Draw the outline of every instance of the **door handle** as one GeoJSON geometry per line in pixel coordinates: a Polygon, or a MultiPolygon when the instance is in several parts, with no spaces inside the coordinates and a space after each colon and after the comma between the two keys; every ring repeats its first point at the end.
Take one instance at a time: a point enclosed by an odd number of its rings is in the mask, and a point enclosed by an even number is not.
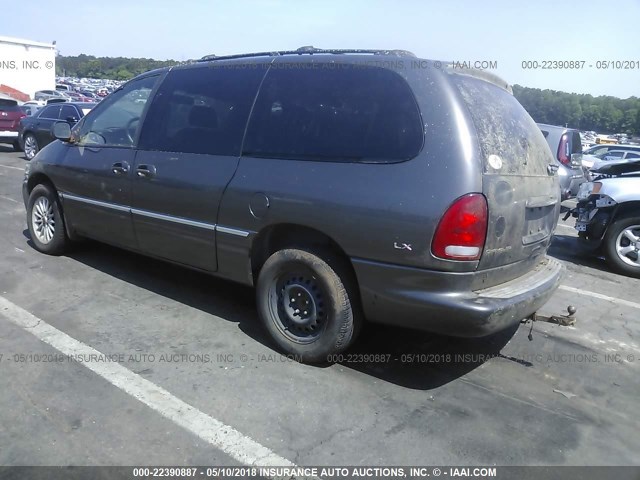
{"type": "Polygon", "coordinates": [[[112,165],[112,172],[117,175],[126,174],[129,170],[129,166],[128,162],[124,161],[125,162],[117,162],[112,165]]]}
{"type": "Polygon", "coordinates": [[[136,170],[136,173],[138,177],[147,178],[154,176],[156,174],[156,170],[155,166],[151,165],[146,165],[142,164],[144,165],[139,165],[136,170]]]}

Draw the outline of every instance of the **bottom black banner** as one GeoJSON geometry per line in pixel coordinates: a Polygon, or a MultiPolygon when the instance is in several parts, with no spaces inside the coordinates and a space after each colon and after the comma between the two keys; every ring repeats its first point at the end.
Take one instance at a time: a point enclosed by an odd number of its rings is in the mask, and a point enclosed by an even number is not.
{"type": "Polygon", "coordinates": [[[524,466],[520,467],[480,466],[327,466],[302,467],[298,466],[242,467],[131,466],[125,467],[97,466],[41,466],[37,467],[18,466],[14,467],[0,467],[0,480],[129,480],[158,478],[167,479],[285,479],[289,480],[308,479],[349,479],[396,480],[467,478],[509,480],[602,480],[606,479],[625,480],[640,480],[640,467],[610,467],[524,466]]]}

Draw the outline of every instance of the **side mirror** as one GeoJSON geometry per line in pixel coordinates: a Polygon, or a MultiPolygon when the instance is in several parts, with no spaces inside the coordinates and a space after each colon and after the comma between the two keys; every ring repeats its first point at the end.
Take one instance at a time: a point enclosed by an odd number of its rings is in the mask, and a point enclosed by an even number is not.
{"type": "Polygon", "coordinates": [[[71,129],[70,125],[66,122],[56,122],[52,127],[52,134],[55,138],[65,142],[69,141],[71,137],[71,129]]]}

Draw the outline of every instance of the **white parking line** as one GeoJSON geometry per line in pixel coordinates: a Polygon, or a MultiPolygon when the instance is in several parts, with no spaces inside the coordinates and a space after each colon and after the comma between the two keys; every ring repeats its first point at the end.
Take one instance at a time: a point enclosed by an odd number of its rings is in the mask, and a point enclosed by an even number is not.
{"type": "Polygon", "coordinates": [[[21,203],[14,199],[4,195],[0,195],[0,198],[18,204],[21,203]]]}
{"type": "Polygon", "coordinates": [[[5,165],[0,164],[0,168],[1,167],[12,169],[18,170],[24,172],[24,168],[17,167],[13,166],[5,165]]]}
{"type": "Polygon", "coordinates": [[[577,288],[567,286],[563,285],[559,285],[559,289],[582,295],[589,296],[603,300],[615,303],[633,308],[640,309],[640,304],[626,300],[597,293],[577,288]]]}
{"type": "Polygon", "coordinates": [[[233,428],[202,412],[181,400],[162,388],[132,372],[116,362],[101,362],[96,359],[92,361],[91,356],[104,356],[98,351],[64,333],[0,295],[0,314],[4,317],[62,353],[81,359],[79,363],[173,422],[194,434],[239,462],[250,466],[263,467],[275,466],[296,467],[293,463],[277,454],[233,428]]]}

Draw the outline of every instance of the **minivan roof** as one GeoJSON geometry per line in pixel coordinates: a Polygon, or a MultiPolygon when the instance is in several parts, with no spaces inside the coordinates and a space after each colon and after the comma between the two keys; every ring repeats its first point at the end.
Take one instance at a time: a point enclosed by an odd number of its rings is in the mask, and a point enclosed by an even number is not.
{"type": "Polygon", "coordinates": [[[312,54],[365,54],[410,57],[416,57],[414,53],[405,50],[391,49],[322,49],[311,46],[304,46],[295,50],[291,50],[264,52],[236,54],[220,56],[214,54],[206,55],[197,61],[202,62],[216,60],[268,56],[275,57],[275,56],[312,54]]]}
{"type": "Polygon", "coordinates": [[[504,80],[497,75],[487,71],[470,68],[462,68],[458,67],[452,68],[453,62],[436,60],[420,59],[411,51],[399,49],[323,49],[310,46],[304,46],[294,50],[263,52],[236,54],[220,56],[213,54],[204,56],[196,62],[199,63],[229,60],[271,57],[296,56],[307,55],[312,56],[317,55],[340,56],[362,56],[370,55],[373,57],[383,57],[383,59],[388,61],[390,57],[407,58],[411,58],[417,61],[425,60],[434,64],[439,64],[437,68],[447,73],[471,76],[491,83],[503,89],[511,94],[513,93],[510,85],[504,80]]]}
{"type": "Polygon", "coordinates": [[[303,54],[310,58],[316,55],[334,56],[355,61],[362,56],[371,56],[374,61],[377,56],[382,61],[382,65],[390,61],[390,57],[397,57],[398,59],[411,58],[419,62],[424,61],[439,65],[436,68],[444,73],[451,75],[462,75],[471,76],[485,81],[513,94],[511,87],[508,83],[497,75],[487,71],[470,68],[452,67],[453,61],[442,61],[418,58],[415,54],[407,50],[395,49],[322,49],[311,46],[305,46],[294,50],[290,50],[250,53],[246,53],[217,56],[213,54],[204,56],[195,62],[184,63],[168,67],[161,67],[141,74],[135,78],[140,78],[169,71],[175,69],[187,69],[211,62],[227,62],[234,63],[246,60],[267,63],[272,59],[288,56],[296,57],[297,62],[303,54]]]}

